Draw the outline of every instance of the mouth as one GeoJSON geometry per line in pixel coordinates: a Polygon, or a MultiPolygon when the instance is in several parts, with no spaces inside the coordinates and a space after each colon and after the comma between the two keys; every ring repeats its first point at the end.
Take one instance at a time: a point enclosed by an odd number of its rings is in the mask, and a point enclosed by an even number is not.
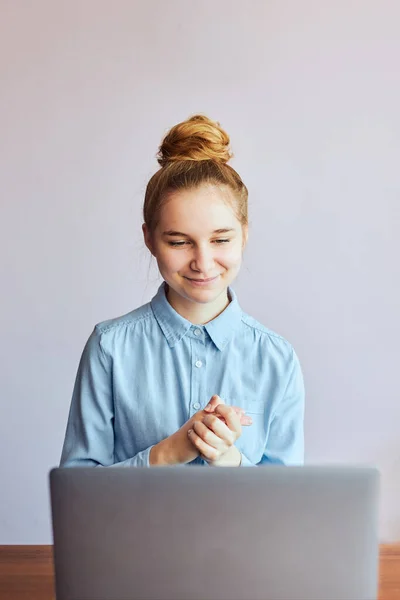
{"type": "Polygon", "coordinates": [[[186,277],[183,278],[187,279],[187,280],[195,285],[203,285],[211,283],[215,281],[219,278],[219,275],[216,276],[211,278],[203,279],[194,279],[186,277]]]}

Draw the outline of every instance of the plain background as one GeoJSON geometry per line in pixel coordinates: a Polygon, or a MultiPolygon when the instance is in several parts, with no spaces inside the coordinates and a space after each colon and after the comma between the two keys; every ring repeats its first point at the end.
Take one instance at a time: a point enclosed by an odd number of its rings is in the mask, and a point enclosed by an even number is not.
{"type": "Polygon", "coordinates": [[[157,167],[155,153],[167,128],[199,111],[221,122],[230,135],[235,156],[232,163],[249,187],[251,231],[242,271],[234,286],[244,310],[290,340],[301,358],[307,387],[306,458],[308,463],[376,464],[382,472],[381,540],[400,538],[400,404],[399,400],[400,210],[399,152],[400,148],[400,3],[396,0],[201,0],[136,1],[128,0],[1,0],[0,29],[1,301],[0,544],[51,543],[47,471],[59,461],[75,373],[84,343],[96,322],[125,313],[151,299],[161,281],[141,238],[141,211],[145,186],[157,167]]]}

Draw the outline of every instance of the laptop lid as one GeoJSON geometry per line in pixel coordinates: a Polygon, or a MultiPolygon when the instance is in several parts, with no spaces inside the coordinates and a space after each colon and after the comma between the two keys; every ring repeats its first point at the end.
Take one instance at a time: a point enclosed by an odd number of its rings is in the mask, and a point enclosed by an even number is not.
{"type": "Polygon", "coordinates": [[[373,468],[299,467],[213,468],[187,467],[121,468],[59,468],[51,471],[50,476],[57,600],[371,600],[376,598],[378,553],[377,522],[379,473],[373,468]]]}

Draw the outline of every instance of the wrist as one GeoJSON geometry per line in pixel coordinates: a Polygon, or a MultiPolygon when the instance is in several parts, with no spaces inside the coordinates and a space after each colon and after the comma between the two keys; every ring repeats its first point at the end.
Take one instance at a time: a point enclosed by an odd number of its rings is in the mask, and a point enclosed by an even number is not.
{"type": "Polygon", "coordinates": [[[209,464],[216,466],[223,466],[240,467],[242,462],[242,455],[236,446],[232,446],[219,460],[209,464]]]}
{"type": "Polygon", "coordinates": [[[149,462],[151,466],[164,466],[176,464],[178,462],[174,456],[173,449],[174,445],[170,443],[170,438],[167,438],[154,445],[151,449],[149,457],[149,462]]]}
{"type": "Polygon", "coordinates": [[[232,466],[239,467],[241,466],[242,459],[242,455],[238,448],[235,446],[231,447],[233,464],[232,466]]]}

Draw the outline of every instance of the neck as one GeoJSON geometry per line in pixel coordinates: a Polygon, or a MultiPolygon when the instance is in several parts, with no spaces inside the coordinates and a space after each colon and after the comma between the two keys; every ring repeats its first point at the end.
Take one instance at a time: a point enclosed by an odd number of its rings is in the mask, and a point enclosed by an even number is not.
{"type": "Polygon", "coordinates": [[[221,314],[230,303],[230,299],[228,296],[228,291],[226,290],[212,303],[203,304],[191,301],[179,295],[166,284],[166,296],[168,301],[177,313],[195,325],[203,325],[211,321],[221,314]]]}

